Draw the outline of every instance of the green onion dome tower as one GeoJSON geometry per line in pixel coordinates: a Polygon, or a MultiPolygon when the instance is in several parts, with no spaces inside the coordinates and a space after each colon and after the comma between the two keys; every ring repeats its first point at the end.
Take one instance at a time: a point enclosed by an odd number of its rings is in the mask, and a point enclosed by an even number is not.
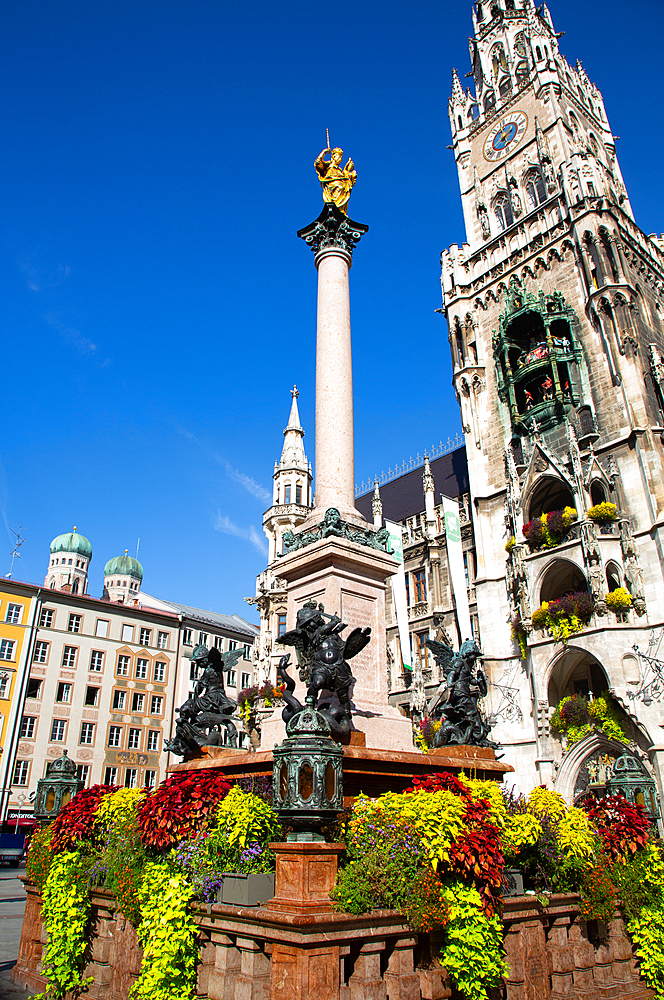
{"type": "Polygon", "coordinates": [[[113,558],[106,563],[104,570],[104,596],[112,601],[120,603],[128,603],[134,600],[139,591],[143,576],[143,568],[138,560],[128,555],[128,549],[123,555],[113,558]]]}
{"type": "Polygon", "coordinates": [[[44,582],[45,587],[82,594],[87,593],[88,569],[92,556],[91,541],[77,532],[75,525],[73,531],[59,535],[50,543],[50,557],[48,570],[44,582]]]}

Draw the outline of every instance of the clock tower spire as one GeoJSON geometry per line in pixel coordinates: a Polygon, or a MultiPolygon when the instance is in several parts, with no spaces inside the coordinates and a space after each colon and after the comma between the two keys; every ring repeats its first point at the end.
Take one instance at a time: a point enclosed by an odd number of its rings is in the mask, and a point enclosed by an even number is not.
{"type": "Polygon", "coordinates": [[[471,73],[475,90],[463,89],[455,69],[449,107],[454,149],[462,195],[467,243],[474,250],[510,227],[528,210],[542,203],[564,186],[571,198],[585,193],[611,197],[631,216],[631,210],[615,154],[615,144],[599,90],[591,83],[579,62],[572,68],[559,51],[559,38],[546,5],[536,8],[532,0],[494,0],[490,3],[479,2],[473,6],[474,35],[470,40],[471,73]]]}
{"type": "MultiPolygon", "coordinates": [[[[648,236],[636,226],[616,156],[615,142],[600,93],[579,62],[568,64],[548,9],[529,0],[478,0],[473,7],[474,36],[469,41],[474,89],[464,89],[455,71],[449,109],[467,240],[443,251],[441,280],[453,362],[453,380],[460,407],[474,508],[477,557],[476,595],[490,691],[517,684],[525,721],[521,734],[495,726],[495,738],[512,746],[526,787],[554,781],[569,798],[577,778],[549,731],[548,720],[564,696],[610,692],[635,715],[649,740],[664,787],[664,750],[659,751],[661,707],[637,694],[626,672],[632,648],[647,649],[649,627],[664,627],[664,239],[648,236]],[[566,603],[568,632],[561,632],[547,610],[566,603]],[[596,524],[603,512],[611,517],[610,524],[596,524]]],[[[488,711],[501,712],[497,701],[488,711]]]]}

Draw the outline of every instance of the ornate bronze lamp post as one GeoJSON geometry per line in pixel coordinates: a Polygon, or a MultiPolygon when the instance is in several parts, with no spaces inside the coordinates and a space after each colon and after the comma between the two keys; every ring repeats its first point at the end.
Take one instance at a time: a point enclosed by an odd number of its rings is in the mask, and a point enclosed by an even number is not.
{"type": "Polygon", "coordinates": [[[34,811],[35,819],[43,822],[54,819],[60,811],[82,787],[83,783],[77,776],[76,764],[68,758],[68,751],[64,749],[62,757],[55,760],[48,764],[45,777],[38,780],[34,811]]]}
{"type": "Polygon", "coordinates": [[[291,842],[323,842],[324,838],[320,831],[325,824],[330,823],[343,808],[342,748],[330,737],[330,727],[325,717],[308,703],[304,709],[291,718],[287,725],[287,738],[273,750],[273,804],[283,823],[294,828],[286,839],[291,842]]]}
{"type": "Polygon", "coordinates": [[[607,791],[611,794],[622,793],[628,801],[634,804],[643,806],[655,826],[660,818],[655,781],[649,777],[633,754],[627,752],[615,760],[607,785],[607,791]]]}

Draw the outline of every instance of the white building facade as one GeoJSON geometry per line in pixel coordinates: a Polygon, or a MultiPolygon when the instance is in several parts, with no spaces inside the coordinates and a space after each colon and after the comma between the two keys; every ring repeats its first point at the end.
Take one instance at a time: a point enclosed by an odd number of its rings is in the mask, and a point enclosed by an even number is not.
{"type": "Polygon", "coordinates": [[[455,72],[449,111],[466,228],[466,242],[443,251],[441,281],[453,363],[453,377],[465,438],[477,560],[476,591],[479,627],[492,689],[489,706],[497,721],[494,733],[515,765],[517,783],[524,791],[544,781],[572,799],[587,781],[588,767],[599,754],[618,751],[595,734],[572,748],[552,736],[549,721],[562,697],[611,693],[635,752],[661,785],[664,773],[662,665],[656,651],[663,623],[664,433],[664,258],[658,238],[645,235],[635,224],[616,156],[615,142],[600,93],[579,64],[572,68],[560,52],[559,38],[546,5],[536,8],[531,0],[496,0],[474,4],[471,49],[473,89],[464,91],[455,72]],[[569,594],[585,593],[593,611],[563,642],[540,623],[547,606],[569,594]],[[570,506],[577,514],[571,527],[532,545],[532,521],[570,506]],[[600,503],[616,504],[616,518],[602,523],[591,512],[600,503]],[[621,587],[628,593],[628,608],[615,609],[612,596],[621,587]],[[524,643],[524,658],[511,634],[510,620],[524,643]]]}

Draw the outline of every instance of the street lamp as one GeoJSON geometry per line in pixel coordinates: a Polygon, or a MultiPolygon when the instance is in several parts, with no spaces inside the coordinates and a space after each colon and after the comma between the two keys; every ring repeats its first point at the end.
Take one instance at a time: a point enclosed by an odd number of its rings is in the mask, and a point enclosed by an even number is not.
{"type": "Polygon", "coordinates": [[[76,764],[68,758],[68,752],[65,748],[62,757],[48,764],[45,777],[38,780],[34,811],[35,819],[43,821],[54,819],[60,811],[83,786],[83,782],[78,778],[76,764]]]}
{"type": "Polygon", "coordinates": [[[320,830],[326,824],[332,822],[343,809],[343,779],[342,768],[343,752],[341,746],[331,739],[329,722],[312,706],[308,705],[287,722],[287,738],[273,750],[273,805],[284,824],[294,829],[287,837],[288,841],[308,841],[321,842],[325,839],[320,830]]]}

